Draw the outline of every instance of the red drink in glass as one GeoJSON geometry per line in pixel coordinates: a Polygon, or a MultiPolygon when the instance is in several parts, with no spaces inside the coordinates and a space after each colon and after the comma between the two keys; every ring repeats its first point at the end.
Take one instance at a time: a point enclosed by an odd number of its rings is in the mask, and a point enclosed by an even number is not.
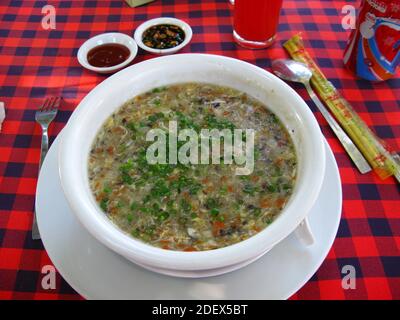
{"type": "Polygon", "coordinates": [[[242,46],[249,48],[264,48],[269,46],[275,41],[280,12],[282,4],[282,0],[235,0],[234,5],[234,19],[233,32],[235,41],[242,46]]]}

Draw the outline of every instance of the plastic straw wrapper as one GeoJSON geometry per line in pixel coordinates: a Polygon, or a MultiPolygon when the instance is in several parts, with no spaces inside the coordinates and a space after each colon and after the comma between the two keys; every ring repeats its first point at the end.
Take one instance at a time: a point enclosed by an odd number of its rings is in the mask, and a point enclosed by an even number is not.
{"type": "Polygon", "coordinates": [[[0,131],[1,133],[2,124],[5,118],[5,110],[4,103],[2,102],[0,102],[0,131]]]}
{"type": "Polygon", "coordinates": [[[353,141],[367,160],[371,166],[381,179],[385,179],[390,176],[395,175],[396,179],[400,182],[400,157],[395,153],[391,153],[384,142],[377,137],[355,111],[347,100],[343,98],[331,82],[329,82],[304,47],[303,41],[301,35],[297,34],[283,44],[284,47],[293,59],[306,65],[310,68],[313,74],[311,79],[311,83],[323,102],[324,102],[353,141]]]}

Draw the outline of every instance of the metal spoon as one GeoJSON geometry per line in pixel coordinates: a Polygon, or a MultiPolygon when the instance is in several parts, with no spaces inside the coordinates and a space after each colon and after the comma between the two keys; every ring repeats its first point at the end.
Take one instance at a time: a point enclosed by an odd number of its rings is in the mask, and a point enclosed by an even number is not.
{"type": "Polygon", "coordinates": [[[313,90],[310,84],[310,80],[312,76],[312,71],[307,66],[302,63],[287,59],[280,59],[272,61],[272,70],[277,76],[285,80],[301,83],[305,86],[309,95],[319,110],[326,120],[348,154],[361,173],[366,173],[371,171],[371,167],[359,150],[322,103],[313,90]]]}

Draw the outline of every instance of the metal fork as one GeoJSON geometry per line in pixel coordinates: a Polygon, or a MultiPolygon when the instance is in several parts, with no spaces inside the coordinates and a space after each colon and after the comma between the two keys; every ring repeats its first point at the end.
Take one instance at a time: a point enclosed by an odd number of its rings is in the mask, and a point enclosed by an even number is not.
{"type": "MultiPolygon", "coordinates": [[[[61,101],[61,97],[48,97],[36,112],[35,117],[36,122],[40,124],[42,131],[41,148],[39,168],[39,172],[44,159],[47,153],[49,141],[48,136],[48,128],[50,124],[55,118],[61,101]]],[[[34,212],[32,227],[32,239],[36,240],[41,239],[37,224],[36,216],[36,212],[34,212]]]]}

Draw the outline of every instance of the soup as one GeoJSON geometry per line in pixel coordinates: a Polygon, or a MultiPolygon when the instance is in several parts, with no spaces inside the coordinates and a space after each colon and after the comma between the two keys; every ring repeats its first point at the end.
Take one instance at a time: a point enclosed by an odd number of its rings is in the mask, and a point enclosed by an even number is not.
{"type": "MultiPolygon", "coordinates": [[[[289,134],[278,118],[259,101],[242,92],[231,88],[201,83],[183,83],[154,89],[138,96],[125,103],[106,120],[97,134],[91,149],[88,162],[90,187],[100,207],[116,226],[133,237],[151,245],[166,249],[185,251],[199,251],[221,248],[244,240],[256,234],[272,223],[288,202],[295,184],[297,164],[295,148],[289,134]],[[238,175],[236,169],[241,166],[235,162],[228,164],[223,162],[207,164],[160,163],[150,164],[145,156],[151,143],[146,137],[150,129],[159,129],[167,133],[170,121],[176,121],[180,130],[189,129],[198,133],[205,128],[223,130],[254,129],[254,168],[250,174],[238,175]]],[[[248,136],[243,135],[243,146],[248,136]]],[[[226,146],[221,143],[221,151],[226,146]]]]}

